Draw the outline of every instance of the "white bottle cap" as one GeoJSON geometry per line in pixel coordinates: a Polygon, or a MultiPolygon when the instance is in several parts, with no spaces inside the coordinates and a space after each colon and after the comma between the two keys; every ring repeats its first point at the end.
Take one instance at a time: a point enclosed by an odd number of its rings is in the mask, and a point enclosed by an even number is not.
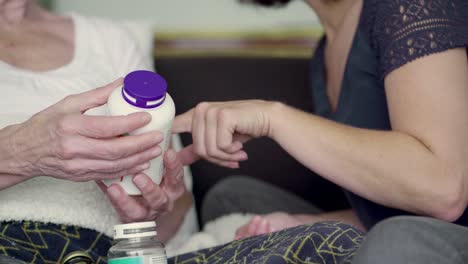
{"type": "Polygon", "coordinates": [[[155,236],[157,235],[156,226],[157,226],[155,221],[150,221],[152,222],[145,222],[133,223],[117,225],[114,226],[114,239],[122,239],[137,238],[142,237],[155,236]]]}

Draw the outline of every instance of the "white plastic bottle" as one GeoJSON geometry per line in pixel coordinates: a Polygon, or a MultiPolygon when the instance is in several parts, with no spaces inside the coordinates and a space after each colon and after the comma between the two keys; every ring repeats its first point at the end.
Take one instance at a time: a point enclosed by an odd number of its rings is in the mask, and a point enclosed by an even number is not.
{"type": "Polygon", "coordinates": [[[164,244],[156,239],[157,232],[155,231],[156,223],[154,222],[149,222],[133,223],[114,226],[114,239],[117,243],[110,248],[108,252],[108,264],[167,264],[167,258],[164,244]]]}
{"type": "MultiPolygon", "coordinates": [[[[131,135],[144,133],[150,131],[157,130],[164,134],[164,141],[160,144],[163,154],[149,162],[152,166],[144,172],[158,185],[161,181],[163,170],[163,159],[164,153],[167,149],[170,141],[172,124],[175,116],[175,108],[174,103],[171,97],[167,92],[167,82],[159,75],[151,71],[139,70],[130,73],[125,77],[123,87],[116,88],[110,96],[107,103],[109,114],[113,116],[126,115],[136,112],[144,111],[150,113],[152,117],[151,122],[145,126],[130,133],[131,135]]],[[[126,176],[119,179],[107,180],[103,182],[108,186],[113,183],[120,184],[129,195],[138,195],[142,193],[139,190],[133,183],[132,176],[126,176]]]]}

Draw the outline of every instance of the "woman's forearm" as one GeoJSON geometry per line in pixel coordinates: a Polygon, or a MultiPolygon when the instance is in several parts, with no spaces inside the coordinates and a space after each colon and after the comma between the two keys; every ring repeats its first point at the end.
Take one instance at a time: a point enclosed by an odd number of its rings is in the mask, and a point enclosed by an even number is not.
{"type": "Polygon", "coordinates": [[[14,155],[14,151],[12,139],[16,131],[16,126],[11,126],[0,129],[0,190],[7,188],[27,180],[31,177],[14,174],[13,173],[17,172],[20,165],[15,163],[14,155]]]}
{"type": "Polygon", "coordinates": [[[192,194],[187,191],[175,202],[173,210],[157,219],[157,225],[158,237],[161,241],[166,242],[170,240],[177,232],[182,224],[188,211],[191,207],[193,203],[192,194]]]}
{"type": "Polygon", "coordinates": [[[448,220],[455,220],[464,210],[466,203],[459,197],[464,195],[465,189],[463,185],[462,175],[441,158],[437,157],[431,150],[415,138],[407,134],[390,131],[378,131],[354,128],[321,118],[278,103],[272,108],[270,126],[270,136],[278,142],[282,147],[303,164],[329,180],[363,197],[380,204],[405,210],[420,214],[424,214],[448,220]]]}

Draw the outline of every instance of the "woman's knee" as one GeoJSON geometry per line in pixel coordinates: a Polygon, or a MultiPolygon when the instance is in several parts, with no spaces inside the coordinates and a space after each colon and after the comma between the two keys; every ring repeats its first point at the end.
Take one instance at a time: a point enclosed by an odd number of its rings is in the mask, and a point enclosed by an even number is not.
{"type": "Polygon", "coordinates": [[[432,228],[436,221],[428,218],[418,217],[403,216],[401,217],[396,217],[385,220],[373,227],[367,235],[363,243],[359,249],[353,261],[353,264],[364,264],[379,263],[383,264],[398,263],[412,263],[416,264],[423,263],[432,263],[418,254],[422,251],[431,251],[435,243],[428,243],[427,236],[430,236],[432,228]]]}
{"type": "Polygon", "coordinates": [[[379,223],[371,229],[367,236],[366,240],[376,240],[380,239],[385,238],[386,241],[398,241],[407,236],[409,230],[413,233],[418,231],[421,227],[422,218],[418,217],[404,216],[387,219],[379,223]]]}

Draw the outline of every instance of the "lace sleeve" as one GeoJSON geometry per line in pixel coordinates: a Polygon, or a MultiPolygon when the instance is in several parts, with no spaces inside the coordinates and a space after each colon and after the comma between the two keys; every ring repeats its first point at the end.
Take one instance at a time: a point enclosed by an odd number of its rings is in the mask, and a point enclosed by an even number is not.
{"type": "Polygon", "coordinates": [[[374,27],[374,40],[378,51],[380,63],[380,75],[383,79],[392,71],[414,60],[424,56],[454,48],[464,47],[468,47],[468,0],[379,0],[374,27]]]}

